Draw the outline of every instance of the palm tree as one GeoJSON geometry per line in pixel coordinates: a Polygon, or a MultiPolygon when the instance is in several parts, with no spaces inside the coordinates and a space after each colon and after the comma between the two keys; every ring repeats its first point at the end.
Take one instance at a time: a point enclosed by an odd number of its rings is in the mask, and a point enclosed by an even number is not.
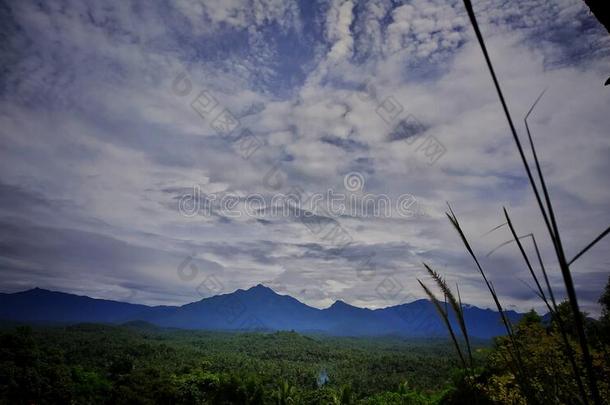
{"type": "Polygon", "coordinates": [[[398,394],[402,397],[406,395],[409,391],[408,383],[409,382],[405,381],[401,383],[400,382],[398,389],[398,394]]]}
{"type": "Polygon", "coordinates": [[[350,405],[354,403],[353,400],[353,395],[352,391],[351,386],[347,385],[348,386],[343,386],[338,394],[339,395],[335,394],[333,396],[333,400],[332,405],[350,405]]]}
{"type": "Polygon", "coordinates": [[[292,387],[287,381],[283,380],[279,385],[277,391],[275,391],[275,405],[285,405],[292,404],[296,403],[296,389],[293,385],[292,387]]]}

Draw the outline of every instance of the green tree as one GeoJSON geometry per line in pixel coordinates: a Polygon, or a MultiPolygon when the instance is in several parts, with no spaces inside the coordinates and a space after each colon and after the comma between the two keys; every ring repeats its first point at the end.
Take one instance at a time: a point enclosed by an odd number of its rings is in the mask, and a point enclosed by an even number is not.
{"type": "Polygon", "coordinates": [[[296,388],[290,385],[287,381],[283,380],[279,385],[275,393],[274,403],[277,405],[282,405],[295,404],[297,397],[296,388]]]}
{"type": "Polygon", "coordinates": [[[354,403],[353,393],[351,386],[347,385],[341,387],[338,393],[333,394],[333,400],[332,405],[350,405],[354,403]]]}

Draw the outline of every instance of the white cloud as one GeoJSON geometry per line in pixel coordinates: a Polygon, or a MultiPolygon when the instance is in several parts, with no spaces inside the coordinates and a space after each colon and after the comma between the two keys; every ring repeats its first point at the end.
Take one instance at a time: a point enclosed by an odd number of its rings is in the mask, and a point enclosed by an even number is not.
{"type": "Polygon", "coordinates": [[[350,57],[353,51],[353,40],[350,28],[353,18],[353,3],[349,0],[335,0],[330,8],[326,25],[327,29],[327,39],[332,45],[328,57],[329,61],[334,62],[350,57]]]}
{"type": "MultiPolygon", "coordinates": [[[[175,268],[186,255],[197,252],[203,271],[216,271],[228,290],[266,281],[313,305],[324,306],[339,298],[357,305],[386,306],[420,294],[414,278],[423,275],[420,262],[430,262],[462,286],[465,301],[489,306],[489,300],[444,214],[446,200],[451,202],[482,255],[510,237],[504,229],[484,238],[479,236],[502,222],[501,207],[507,204],[521,233],[544,232],[483,59],[459,2],[415,1],[392,8],[391,3],[336,1],[311,21],[304,21],[296,3],[256,2],[251,9],[238,2],[180,2],[171,11],[159,6],[137,12],[123,6],[105,9],[80,4],[67,11],[37,8],[26,2],[16,5],[15,16],[32,44],[20,50],[6,47],[3,52],[21,55],[1,83],[1,181],[50,201],[69,201],[72,205],[49,215],[44,205],[3,205],[4,220],[26,219],[35,225],[91,233],[128,245],[99,242],[123,271],[120,276],[101,264],[89,290],[115,299],[133,284],[146,302],[184,302],[198,298],[195,286],[178,281],[175,268]],[[263,185],[263,177],[277,161],[287,177],[281,192],[297,185],[312,193],[343,189],[343,174],[355,170],[364,174],[367,193],[416,194],[424,215],[408,219],[339,218],[340,223],[355,240],[354,250],[338,252],[295,219],[262,223],[253,219],[183,218],[176,212],[176,198],[197,183],[205,192],[270,193],[263,185]],[[281,71],[268,61],[282,58],[281,47],[265,29],[276,23],[281,31],[320,30],[304,81],[295,80],[290,96],[273,94],[274,87],[253,86],[252,76],[291,78],[295,71],[281,71]],[[234,152],[230,140],[221,136],[189,106],[190,100],[206,88],[265,144],[247,161],[234,152]],[[429,166],[416,144],[388,140],[392,127],[375,110],[389,95],[402,105],[404,115],[413,114],[448,150],[434,166],[429,166]],[[223,42],[220,36],[236,35],[244,30],[258,54],[239,53],[237,42],[232,49],[204,49],[203,40],[223,42]],[[377,274],[370,280],[357,277],[352,252],[376,252],[377,274]],[[406,294],[389,300],[376,294],[375,287],[387,275],[402,281],[406,294]],[[186,69],[194,87],[188,97],[172,94],[171,82],[186,69]],[[375,98],[356,87],[367,81],[376,89],[375,98]],[[226,55],[230,62],[196,54],[226,55]],[[90,10],[93,22],[83,18],[90,10]]],[[[583,7],[572,2],[531,2],[501,7],[492,1],[479,5],[482,27],[519,130],[522,117],[541,89],[549,88],[531,121],[543,166],[555,201],[568,252],[574,254],[609,223],[607,179],[610,145],[607,137],[609,96],[601,84],[607,75],[608,41],[591,29],[583,37],[596,38],[598,49],[590,50],[585,44],[552,42],[570,20],[584,24],[583,7]],[[543,42],[531,36],[542,26],[550,27],[543,42]],[[564,61],[578,49],[588,58],[564,61]]],[[[516,278],[527,278],[514,248],[507,246],[485,261],[505,300],[523,310],[534,304],[516,278]]],[[[31,284],[45,283],[67,288],[80,276],[72,269],[93,264],[80,257],[69,263],[59,260],[48,265],[61,277],[52,281],[28,255],[4,258],[6,266],[31,267],[31,284]]],[[[584,293],[585,307],[593,312],[600,265],[609,261],[602,248],[595,250],[575,268],[575,280],[584,293]]],[[[0,287],[15,289],[22,281],[5,276],[0,287]]],[[[69,242],[56,246],[56,256],[70,255],[69,242]]],[[[550,245],[540,237],[551,266],[550,245]]],[[[552,281],[561,286],[559,272],[552,271],[552,281]]],[[[14,32],[14,44],[28,42],[14,32]]]]}

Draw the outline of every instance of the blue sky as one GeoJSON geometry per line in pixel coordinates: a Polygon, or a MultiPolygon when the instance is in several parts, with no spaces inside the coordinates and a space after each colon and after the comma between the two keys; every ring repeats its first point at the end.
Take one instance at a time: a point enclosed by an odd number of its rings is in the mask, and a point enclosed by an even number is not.
{"type": "MultiPolygon", "coordinates": [[[[511,237],[507,228],[482,236],[502,221],[502,205],[508,208],[520,233],[536,233],[549,265],[554,266],[552,253],[480,51],[460,1],[219,1],[50,1],[41,3],[25,0],[0,4],[2,69],[0,87],[0,291],[13,292],[36,286],[104,298],[155,304],[176,304],[196,300],[213,292],[229,291],[262,283],[320,308],[340,299],[357,306],[382,307],[423,297],[415,278],[424,277],[423,260],[459,284],[464,301],[487,307],[491,301],[444,213],[447,200],[452,204],[507,306],[520,309],[543,308],[521,280],[530,280],[514,246],[506,246],[487,258],[484,254],[511,237]],[[340,247],[312,230],[296,217],[232,217],[214,209],[213,215],[181,216],[178,204],[196,188],[205,195],[231,194],[242,204],[248,195],[270,196],[298,189],[306,193],[345,192],[345,175],[360,174],[365,192],[397,199],[405,193],[416,197],[415,215],[384,218],[344,215],[325,220],[347,232],[351,243],[340,247]],[[204,118],[191,107],[202,91],[217,103],[215,114],[226,108],[239,124],[230,135],[220,132],[212,116],[204,118]],[[445,152],[432,164],[418,143],[435,140],[445,152]],[[244,129],[256,139],[257,150],[246,157],[237,137],[244,129]],[[411,123],[418,138],[395,135],[400,120],[411,123]],[[193,277],[182,277],[178,269],[186,261],[197,270],[193,277]],[[214,291],[200,287],[206,280],[215,282],[214,291]],[[282,180],[276,188],[268,186],[271,177],[282,180]],[[401,113],[390,117],[390,106],[401,113]]],[[[524,134],[522,118],[543,88],[547,90],[531,121],[570,257],[610,224],[608,174],[610,170],[610,93],[602,84],[610,73],[610,37],[579,0],[531,0],[515,2],[476,0],[475,9],[519,129],[524,134]]],[[[606,241],[574,265],[574,276],[584,307],[591,312],[607,278],[610,258],[606,241]]],[[[550,279],[561,291],[561,276],[553,266],[550,279]]]]}

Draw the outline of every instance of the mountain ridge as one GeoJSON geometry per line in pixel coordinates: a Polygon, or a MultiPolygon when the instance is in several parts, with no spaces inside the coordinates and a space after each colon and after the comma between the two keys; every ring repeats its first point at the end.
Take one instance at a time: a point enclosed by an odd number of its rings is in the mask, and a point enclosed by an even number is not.
{"type": "MultiPolygon", "coordinates": [[[[0,293],[0,318],[10,321],[56,323],[67,324],[83,322],[93,322],[117,324],[140,321],[163,327],[210,330],[241,331],[253,330],[258,331],[292,330],[305,333],[323,333],[340,336],[370,336],[393,335],[420,337],[444,336],[448,333],[430,301],[423,299],[397,305],[374,309],[357,307],[340,300],[325,308],[319,309],[308,305],[289,295],[282,295],[261,283],[247,289],[238,289],[233,292],[213,296],[179,306],[153,306],[92,298],[87,296],[36,288],[15,293],[0,293]]],[[[465,304],[464,311],[470,334],[475,337],[488,338],[503,334],[503,330],[498,313],[490,309],[484,309],[465,304]]],[[[513,311],[507,311],[507,316],[515,322],[523,315],[513,311]]]]}

